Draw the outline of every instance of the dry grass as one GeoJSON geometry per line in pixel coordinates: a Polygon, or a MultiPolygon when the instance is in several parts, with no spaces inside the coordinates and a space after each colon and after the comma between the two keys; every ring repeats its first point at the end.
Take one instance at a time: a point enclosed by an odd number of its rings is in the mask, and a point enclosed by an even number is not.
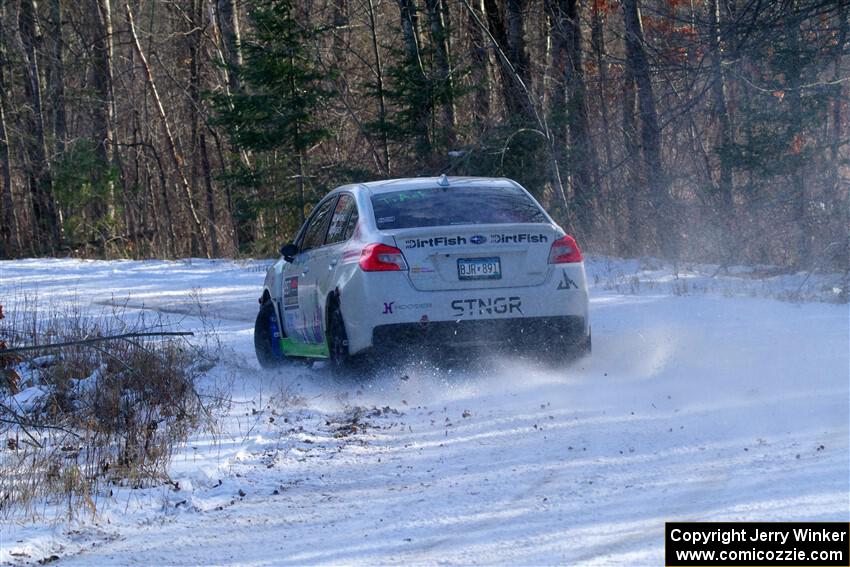
{"type": "MultiPolygon", "coordinates": [[[[200,427],[212,427],[212,409],[198,393],[197,383],[201,373],[215,363],[206,354],[215,351],[197,347],[181,339],[147,337],[103,342],[0,356],[0,516],[18,515],[38,516],[38,507],[62,504],[70,518],[84,512],[96,514],[98,496],[109,486],[147,487],[167,481],[167,469],[174,450],[200,427]]],[[[0,321],[0,339],[9,347],[44,344],[143,331],[172,330],[166,321],[115,307],[94,315],[84,314],[77,301],[64,308],[43,307],[34,296],[21,296],[4,306],[5,318],[0,321]]],[[[208,336],[201,342],[209,347],[208,336]]]]}

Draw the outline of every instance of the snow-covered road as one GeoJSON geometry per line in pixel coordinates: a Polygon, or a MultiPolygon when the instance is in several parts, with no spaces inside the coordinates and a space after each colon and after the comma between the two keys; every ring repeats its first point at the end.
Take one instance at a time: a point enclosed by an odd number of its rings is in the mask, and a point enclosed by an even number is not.
{"type": "MultiPolygon", "coordinates": [[[[611,260],[590,261],[594,355],[561,372],[544,369],[522,361],[498,360],[479,370],[406,367],[356,381],[338,381],[319,369],[260,372],[253,358],[251,333],[262,276],[261,263],[208,262],[85,262],[68,260],[0,262],[0,297],[38,287],[40,296],[157,310],[190,329],[199,327],[196,297],[217,323],[229,360],[212,372],[209,383],[232,384],[234,404],[217,435],[199,435],[176,455],[171,475],[181,488],[120,492],[100,499],[101,519],[72,526],[12,523],[0,527],[0,561],[32,561],[55,553],[62,565],[135,564],[496,564],[662,565],[665,520],[850,520],[850,343],[847,305],[784,302],[729,293],[748,284],[726,280],[719,290],[695,277],[689,287],[662,273],[651,285],[629,282],[630,294],[611,284],[611,260]]],[[[616,269],[627,274],[634,267],[622,262],[616,269]]]]}

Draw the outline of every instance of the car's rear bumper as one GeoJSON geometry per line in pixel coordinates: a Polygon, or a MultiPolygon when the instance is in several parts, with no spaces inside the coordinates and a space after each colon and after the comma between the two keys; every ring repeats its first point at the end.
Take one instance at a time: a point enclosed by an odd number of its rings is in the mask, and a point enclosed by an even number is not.
{"type": "Polygon", "coordinates": [[[557,349],[584,344],[589,334],[586,318],[577,316],[554,316],[548,317],[503,318],[499,319],[447,321],[424,323],[408,323],[380,325],[374,328],[372,342],[375,350],[412,351],[437,347],[458,349],[481,348],[510,351],[519,350],[529,351],[557,349]]]}
{"type": "Polygon", "coordinates": [[[557,341],[565,321],[576,320],[586,322],[589,315],[587,286],[583,263],[549,266],[549,274],[542,285],[536,286],[433,291],[423,292],[414,290],[404,272],[371,273],[355,272],[340,289],[341,306],[349,341],[350,353],[356,354],[374,346],[388,334],[404,331],[403,335],[422,340],[432,339],[437,343],[448,344],[461,342],[458,332],[471,338],[467,342],[495,344],[525,340],[524,335],[537,336],[557,341]],[[551,325],[534,321],[562,322],[551,325]],[[439,340],[444,333],[448,340],[439,340]]]}

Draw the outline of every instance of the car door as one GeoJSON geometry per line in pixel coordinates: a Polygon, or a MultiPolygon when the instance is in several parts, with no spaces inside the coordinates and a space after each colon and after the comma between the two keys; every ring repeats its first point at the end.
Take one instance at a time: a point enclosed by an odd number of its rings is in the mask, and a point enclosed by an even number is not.
{"type": "Polygon", "coordinates": [[[303,347],[324,343],[324,332],[317,298],[316,275],[327,269],[326,255],[322,250],[332,211],[337,199],[336,194],[321,202],[315,209],[295,244],[299,247],[299,252],[285,268],[282,281],[282,319],[287,338],[294,344],[289,345],[287,354],[304,355],[310,354],[303,347]]]}
{"type": "Polygon", "coordinates": [[[337,287],[336,270],[340,260],[345,242],[350,238],[358,217],[355,199],[350,193],[341,193],[334,208],[325,242],[324,256],[326,260],[323,268],[316,273],[316,281],[318,297],[321,301],[322,311],[324,313],[326,299],[331,291],[337,287]]]}

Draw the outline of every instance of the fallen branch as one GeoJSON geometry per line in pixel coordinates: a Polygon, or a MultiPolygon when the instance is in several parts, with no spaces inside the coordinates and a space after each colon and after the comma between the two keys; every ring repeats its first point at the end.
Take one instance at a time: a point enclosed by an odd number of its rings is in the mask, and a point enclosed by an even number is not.
{"type": "Polygon", "coordinates": [[[78,340],[38,345],[26,346],[0,350],[0,355],[12,354],[19,352],[84,345],[111,340],[125,340],[133,338],[173,336],[194,336],[194,332],[142,332],[138,333],[129,333],[125,334],[90,338],[78,340]]]}

